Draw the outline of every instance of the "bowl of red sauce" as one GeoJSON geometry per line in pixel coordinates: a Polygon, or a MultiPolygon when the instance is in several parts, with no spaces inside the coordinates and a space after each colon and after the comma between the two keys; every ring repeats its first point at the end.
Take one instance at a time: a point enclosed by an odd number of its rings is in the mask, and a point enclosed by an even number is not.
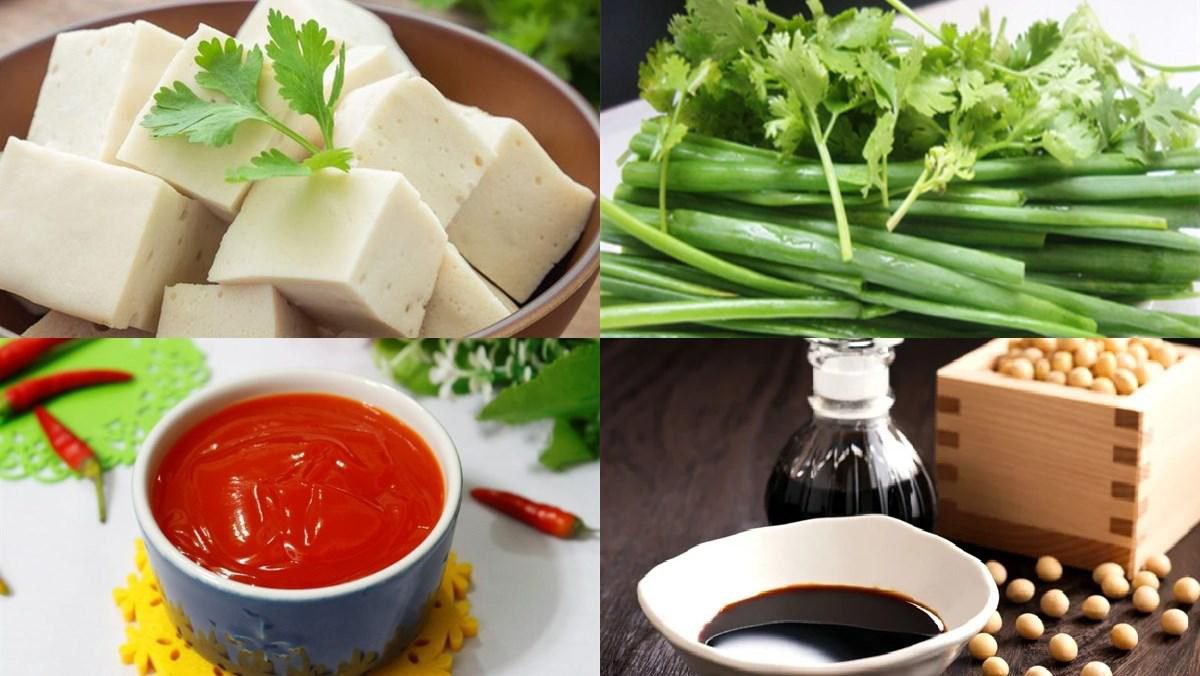
{"type": "Polygon", "coordinates": [[[313,371],[266,374],[210,387],[192,396],[163,418],[147,438],[134,469],[134,508],[169,613],[180,634],[210,661],[228,674],[361,674],[407,645],[415,636],[433,600],[448,556],[461,498],[461,465],[452,440],[438,421],[415,400],[387,385],[341,373],[313,371]]]}

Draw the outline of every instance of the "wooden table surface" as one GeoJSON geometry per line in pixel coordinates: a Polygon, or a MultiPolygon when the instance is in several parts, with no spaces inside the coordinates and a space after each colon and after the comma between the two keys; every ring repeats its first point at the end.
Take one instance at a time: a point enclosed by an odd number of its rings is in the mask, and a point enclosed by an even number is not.
{"type": "MultiPolygon", "coordinates": [[[[120,12],[174,2],[156,2],[152,0],[0,0],[0,55],[25,43],[77,23],[120,12]]],[[[571,337],[593,337],[599,335],[599,284],[593,279],[586,298],[577,313],[565,329],[563,335],[571,337]]],[[[369,4],[385,7],[415,9],[420,6],[413,0],[370,0],[369,4]]],[[[468,18],[460,14],[442,12],[436,14],[468,24],[468,18]]]]}
{"type": "MultiPolygon", "coordinates": [[[[602,357],[603,425],[602,488],[602,605],[601,673],[607,676],[684,676],[692,673],[642,615],[636,600],[636,583],[653,566],[701,542],[766,524],[762,502],[766,478],[786,438],[810,417],[811,372],[801,340],[717,341],[605,340],[602,357]]],[[[1063,621],[1046,620],[1047,635],[1032,645],[1016,637],[1012,627],[1018,613],[1036,611],[1036,602],[1018,608],[1001,601],[1005,624],[999,638],[1000,652],[1017,676],[1039,663],[1059,674],[1076,674],[1092,659],[1107,662],[1119,676],[1200,676],[1200,604],[1189,612],[1191,628],[1182,639],[1165,638],[1158,628],[1162,610],[1174,606],[1167,591],[1159,611],[1149,616],[1136,615],[1128,601],[1116,604],[1108,620],[1100,624],[1081,619],[1078,606],[1087,595],[1097,593],[1089,572],[1070,570],[1058,584],[1038,584],[1038,594],[1053,585],[1064,590],[1072,600],[1072,610],[1063,621]],[[1066,667],[1053,667],[1047,656],[1047,639],[1059,630],[1073,634],[1080,646],[1080,657],[1066,667]],[[1142,643],[1130,655],[1123,655],[1108,645],[1108,632],[1116,622],[1128,622],[1138,629],[1142,643]]],[[[900,346],[891,379],[897,400],[892,414],[932,468],[935,369],[975,347],[976,342],[955,340],[910,340],[900,346]]],[[[1175,566],[1168,585],[1183,573],[1200,577],[1200,528],[1196,528],[1170,552],[1175,566]]],[[[1011,577],[1035,578],[1032,559],[967,547],[982,558],[997,558],[1007,566],[1011,577]]],[[[980,674],[979,664],[963,655],[947,674],[980,674]]]]}

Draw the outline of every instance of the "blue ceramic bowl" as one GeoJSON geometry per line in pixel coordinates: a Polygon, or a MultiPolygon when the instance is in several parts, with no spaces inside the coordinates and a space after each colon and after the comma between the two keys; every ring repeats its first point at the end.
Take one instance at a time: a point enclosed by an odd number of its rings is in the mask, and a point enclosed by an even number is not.
{"type": "Polygon", "coordinates": [[[417,633],[436,592],[449,552],[461,499],[461,465],[455,446],[441,424],[413,399],[388,386],[354,376],[334,372],[304,371],[265,374],[206,388],[186,400],[167,415],[149,435],[135,464],[133,494],[135,514],[173,622],[199,653],[219,667],[246,676],[290,674],[354,676],[365,672],[384,658],[407,646],[417,633]],[[185,431],[234,402],[260,396],[297,392],[315,392],[342,396],[369,404],[405,423],[426,441],[440,464],[445,483],[446,500],[442,515],[429,536],[414,551],[390,566],[357,580],[327,587],[299,590],[263,588],[233,581],[209,571],[188,558],[169,542],[150,512],[149,491],[163,457],[185,431]]]}

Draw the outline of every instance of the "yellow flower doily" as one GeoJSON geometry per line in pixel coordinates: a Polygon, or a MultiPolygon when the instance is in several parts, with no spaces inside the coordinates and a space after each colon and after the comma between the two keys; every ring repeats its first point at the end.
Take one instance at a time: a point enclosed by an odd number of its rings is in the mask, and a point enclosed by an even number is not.
{"type": "MultiPolygon", "coordinates": [[[[139,539],[136,543],[135,563],[137,572],[128,576],[126,586],[113,590],[113,596],[126,622],[126,641],[119,650],[123,663],[136,666],[139,676],[229,676],[226,672],[206,661],[189,647],[169,618],[157,580],[149,564],[143,542],[139,539]]],[[[418,637],[408,648],[389,661],[371,669],[372,676],[452,676],[453,653],[461,649],[466,638],[476,636],[479,622],[471,615],[467,596],[471,584],[472,564],[459,561],[451,552],[438,592],[438,596],[418,637]]]]}

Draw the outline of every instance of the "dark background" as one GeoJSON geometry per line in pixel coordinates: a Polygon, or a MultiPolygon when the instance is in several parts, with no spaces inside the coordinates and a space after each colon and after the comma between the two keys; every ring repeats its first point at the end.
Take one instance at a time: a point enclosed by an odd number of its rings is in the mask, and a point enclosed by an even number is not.
{"type": "MultiPolygon", "coordinates": [[[[637,69],[647,51],[659,40],[668,36],[667,29],[670,18],[683,10],[684,0],[602,0],[602,107],[607,108],[637,98],[637,69]]],[[[765,3],[772,10],[786,17],[802,11],[807,15],[808,11],[803,0],[769,0],[765,3]]],[[[871,6],[888,7],[884,1],[868,2],[849,0],[824,0],[823,4],[828,13],[833,14],[855,6],[871,6]]],[[[911,8],[927,4],[932,0],[913,0],[907,3],[911,8]]]]}
{"type": "MultiPolygon", "coordinates": [[[[604,676],[692,676],[680,658],[643,616],[636,599],[636,583],[650,568],[702,542],[766,524],[762,499],[768,474],[786,438],[810,417],[811,370],[802,340],[604,340],[602,344],[602,515],[606,524],[602,541],[601,672],[604,676]]],[[[1200,528],[1196,528],[1170,553],[1175,565],[1158,611],[1148,616],[1137,615],[1128,601],[1115,603],[1107,622],[1084,621],[1078,611],[1084,597],[1097,592],[1088,572],[1070,570],[1055,586],[1064,590],[1072,601],[1072,611],[1061,621],[1045,619],[1047,634],[1038,643],[1023,643],[1012,629],[1017,614],[1036,610],[1036,602],[1020,606],[1001,601],[1005,625],[999,637],[1000,652],[1018,676],[1037,663],[1051,668],[1055,674],[1076,674],[1091,659],[1107,662],[1118,676],[1200,676],[1200,604],[1189,610],[1190,630],[1182,639],[1166,638],[1158,628],[1162,611],[1171,607],[1169,587],[1180,575],[1200,576],[1200,528]],[[1071,633],[1080,645],[1080,655],[1068,668],[1053,667],[1047,655],[1048,638],[1059,631],[1071,633]],[[1128,622],[1138,629],[1142,643],[1128,656],[1109,647],[1108,632],[1116,622],[1128,622]]],[[[890,375],[896,398],[892,416],[933,468],[936,369],[979,345],[979,340],[909,340],[900,346],[890,375]]],[[[981,558],[996,558],[1007,565],[1010,577],[1036,578],[1032,559],[967,547],[981,558]]],[[[980,674],[979,663],[962,656],[947,673],[955,675],[980,674]]],[[[1050,587],[1039,582],[1039,594],[1050,587]]]]}

